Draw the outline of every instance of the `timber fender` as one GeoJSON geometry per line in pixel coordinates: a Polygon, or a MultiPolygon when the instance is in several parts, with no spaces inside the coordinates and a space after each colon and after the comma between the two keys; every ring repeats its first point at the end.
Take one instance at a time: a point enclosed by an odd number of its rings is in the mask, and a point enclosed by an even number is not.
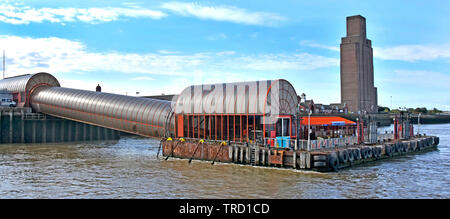
{"type": "Polygon", "coordinates": [[[190,139],[182,142],[177,140],[169,141],[162,141],[163,155],[173,157],[217,162],[234,163],[257,166],[271,166],[275,168],[285,168],[287,167],[296,169],[313,170],[321,172],[335,171],[368,162],[384,159],[409,153],[421,153],[436,149],[439,142],[439,138],[430,136],[418,136],[408,140],[397,140],[376,145],[355,145],[332,149],[322,149],[310,151],[304,150],[299,150],[295,151],[291,149],[274,148],[262,147],[258,145],[256,149],[252,149],[247,145],[239,144],[223,145],[215,141],[202,141],[201,145],[199,141],[190,139]],[[173,146],[175,141],[177,142],[177,147],[173,146]]]}

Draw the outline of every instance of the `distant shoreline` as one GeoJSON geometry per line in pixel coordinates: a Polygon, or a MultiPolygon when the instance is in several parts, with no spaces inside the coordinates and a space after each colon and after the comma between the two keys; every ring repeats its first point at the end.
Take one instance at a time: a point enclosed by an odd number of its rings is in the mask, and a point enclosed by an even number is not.
{"type": "MultiPolygon", "coordinates": [[[[420,117],[420,124],[443,124],[450,123],[450,114],[422,114],[420,117]]],[[[387,126],[391,124],[393,124],[393,119],[395,115],[396,114],[383,113],[380,113],[376,114],[371,114],[372,118],[378,121],[380,126],[387,126]]],[[[359,117],[358,114],[314,114],[311,116],[340,116],[347,119],[354,121],[359,117]]],[[[411,116],[413,125],[414,124],[418,124],[418,114],[414,114],[412,115],[411,116]]]]}
{"type": "MultiPolygon", "coordinates": [[[[450,123],[450,115],[448,114],[425,114],[420,116],[420,123],[423,124],[441,124],[450,123]]],[[[412,118],[413,119],[412,122],[413,124],[417,124],[418,122],[418,115],[413,115],[412,118]]]]}

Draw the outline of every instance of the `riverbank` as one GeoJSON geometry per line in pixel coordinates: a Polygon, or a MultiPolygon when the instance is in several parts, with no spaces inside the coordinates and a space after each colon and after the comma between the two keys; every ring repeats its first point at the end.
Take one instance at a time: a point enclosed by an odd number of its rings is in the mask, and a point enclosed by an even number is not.
{"type": "MultiPolygon", "coordinates": [[[[445,124],[450,123],[450,114],[422,114],[420,117],[420,124],[445,124]]],[[[397,114],[383,113],[379,113],[377,114],[371,114],[370,116],[375,120],[378,122],[378,126],[388,126],[393,123],[393,119],[397,114]]],[[[355,121],[360,116],[357,114],[312,114],[312,116],[340,116],[350,120],[355,121]]],[[[411,115],[412,121],[410,121],[414,124],[418,124],[418,114],[413,114],[411,115]]]]}

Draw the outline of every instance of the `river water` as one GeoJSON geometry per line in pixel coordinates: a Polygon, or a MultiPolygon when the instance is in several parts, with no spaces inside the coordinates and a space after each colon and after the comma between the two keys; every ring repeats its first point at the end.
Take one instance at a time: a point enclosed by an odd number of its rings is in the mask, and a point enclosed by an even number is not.
{"type": "Polygon", "coordinates": [[[136,137],[125,137],[118,141],[58,144],[10,145],[0,145],[0,198],[450,198],[450,123],[440,125],[422,125],[420,130],[430,135],[440,136],[439,150],[426,153],[402,156],[359,166],[332,173],[323,173],[217,163],[213,165],[208,162],[194,161],[189,165],[187,160],[177,159],[155,159],[160,141],[136,137]]]}

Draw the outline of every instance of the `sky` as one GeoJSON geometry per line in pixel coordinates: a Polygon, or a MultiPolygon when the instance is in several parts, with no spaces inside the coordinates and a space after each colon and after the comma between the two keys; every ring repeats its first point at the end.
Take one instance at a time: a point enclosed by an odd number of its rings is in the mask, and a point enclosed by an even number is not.
{"type": "Polygon", "coordinates": [[[325,104],[340,102],[340,59],[339,46],[346,33],[346,16],[363,15],[367,23],[367,38],[371,40],[374,52],[374,81],[377,88],[379,105],[397,109],[401,107],[422,107],[450,110],[450,29],[447,24],[450,19],[450,2],[438,0],[411,0],[407,1],[373,0],[362,1],[340,0],[305,1],[301,0],[278,1],[260,0],[170,1],[64,0],[52,1],[22,0],[16,1],[0,0],[0,49],[5,50],[6,58],[6,77],[28,73],[47,72],[57,77],[63,87],[92,90],[100,83],[104,92],[131,95],[141,95],[178,94],[189,85],[285,78],[292,83],[298,94],[305,93],[308,99],[325,104]]]}

